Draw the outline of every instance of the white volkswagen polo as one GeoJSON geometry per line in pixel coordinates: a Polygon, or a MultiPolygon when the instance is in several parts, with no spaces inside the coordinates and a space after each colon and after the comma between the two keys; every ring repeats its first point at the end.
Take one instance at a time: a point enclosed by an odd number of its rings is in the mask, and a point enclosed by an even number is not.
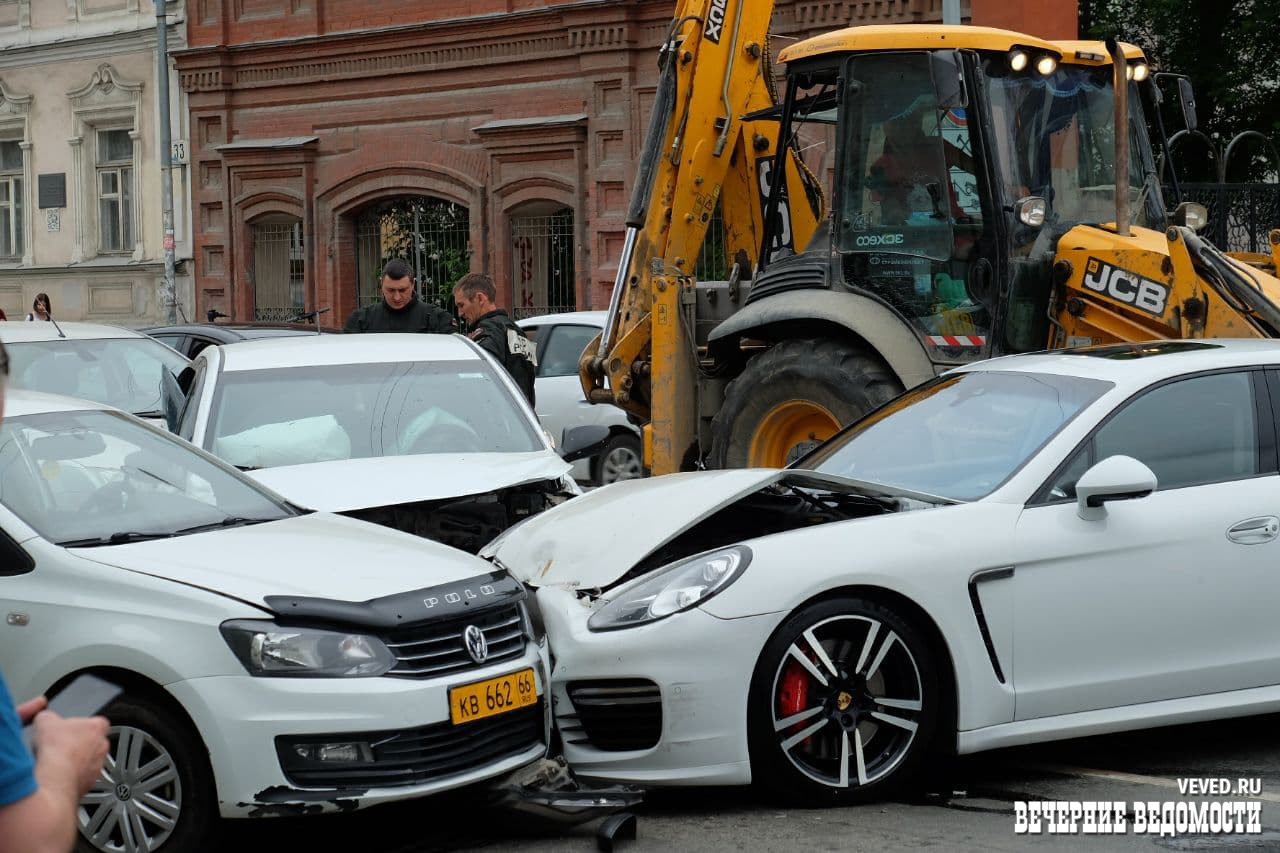
{"type": "Polygon", "coordinates": [[[555,656],[552,683],[566,757],[579,775],[649,784],[762,784],[790,799],[811,805],[881,796],[917,769],[930,746],[965,753],[1039,741],[1280,710],[1280,637],[1274,613],[1280,595],[1279,343],[1176,341],[1004,358],[953,371],[876,410],[788,469],[697,472],[615,484],[518,526],[483,551],[533,588],[555,656]]]}
{"type": "Polygon", "coordinates": [[[205,348],[182,379],[187,393],[183,411],[172,415],[177,433],[243,470],[299,505],[348,515],[431,538],[473,553],[510,525],[582,492],[507,372],[473,342],[460,335],[368,334],[275,338],[205,348]]]}
{"type": "Polygon", "coordinates": [[[107,709],[113,747],[99,785],[81,802],[83,842],[101,851],[200,850],[214,817],[288,815],[348,809],[450,789],[496,776],[542,757],[547,744],[543,648],[533,636],[519,584],[480,559],[439,544],[354,519],[300,510],[227,465],[156,428],[114,410],[36,392],[10,391],[0,435],[0,663],[16,698],[51,692],[81,673],[92,672],[124,687],[124,696],[107,709]]]}

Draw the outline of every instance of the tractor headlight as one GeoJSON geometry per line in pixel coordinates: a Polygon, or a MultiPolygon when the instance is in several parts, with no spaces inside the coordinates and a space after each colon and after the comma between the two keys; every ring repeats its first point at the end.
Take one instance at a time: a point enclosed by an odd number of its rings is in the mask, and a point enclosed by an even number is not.
{"type": "Polygon", "coordinates": [[[751,551],[745,546],[739,545],[712,551],[671,565],[622,590],[618,596],[599,609],[588,621],[589,629],[596,631],[616,630],[650,623],[701,604],[734,582],[751,562],[751,551]]]}

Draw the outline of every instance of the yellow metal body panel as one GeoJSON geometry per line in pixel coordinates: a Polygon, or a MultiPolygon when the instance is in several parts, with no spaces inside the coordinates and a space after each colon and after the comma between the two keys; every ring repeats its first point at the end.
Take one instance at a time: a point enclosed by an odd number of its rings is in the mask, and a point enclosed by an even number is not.
{"type": "Polygon", "coordinates": [[[1007,51],[1018,46],[1060,55],[1062,49],[1055,43],[1022,33],[992,28],[957,25],[941,26],[904,25],[878,25],[851,27],[817,36],[798,42],[783,49],[779,55],[779,61],[785,63],[827,54],[889,50],[967,49],[978,50],[1007,51]]]}
{"type": "MultiPolygon", "coordinates": [[[[1047,343],[1050,349],[1088,341],[1099,344],[1157,339],[1216,337],[1251,338],[1269,336],[1248,310],[1237,307],[1197,275],[1186,248],[1176,229],[1171,236],[1145,228],[1133,228],[1131,236],[1121,237],[1106,227],[1078,226],[1067,233],[1059,243],[1055,260],[1070,263],[1071,273],[1056,295],[1053,318],[1058,324],[1047,343]]],[[[1249,273],[1272,304],[1280,304],[1280,280],[1257,269],[1249,273]]]]}

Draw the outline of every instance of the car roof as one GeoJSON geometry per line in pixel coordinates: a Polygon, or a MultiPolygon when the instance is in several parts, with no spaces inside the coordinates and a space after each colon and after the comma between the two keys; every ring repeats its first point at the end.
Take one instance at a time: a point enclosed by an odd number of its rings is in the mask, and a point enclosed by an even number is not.
{"type": "Polygon", "coordinates": [[[315,335],[268,338],[242,342],[221,349],[222,371],[256,370],[330,364],[441,361],[479,361],[484,358],[477,346],[461,335],[409,333],[375,333],[343,335],[315,335]]]}
{"type": "Polygon", "coordinates": [[[954,372],[987,371],[1008,371],[1053,374],[1110,381],[1123,388],[1140,388],[1162,380],[1194,372],[1255,366],[1280,365],[1280,341],[1264,339],[1202,339],[1198,340],[1173,340],[1104,345],[1001,357],[958,368],[954,372]]]}
{"type": "Polygon", "coordinates": [[[548,314],[525,318],[517,321],[520,327],[536,326],[545,326],[567,324],[574,324],[589,325],[602,328],[607,317],[607,312],[602,310],[596,311],[580,311],[548,314]]]}
{"type": "Polygon", "coordinates": [[[7,343],[57,340],[65,336],[66,339],[92,339],[141,338],[147,336],[137,331],[118,326],[85,322],[38,322],[25,322],[17,321],[0,324],[0,339],[7,343]],[[64,335],[58,334],[59,327],[64,335]]]}
{"type": "Polygon", "coordinates": [[[229,343],[258,338],[317,335],[317,327],[298,324],[258,324],[254,323],[232,324],[212,324],[190,323],[149,327],[139,330],[151,336],[194,335],[216,340],[221,343],[229,343]]]}
{"type": "Polygon", "coordinates": [[[11,387],[5,390],[4,403],[4,417],[17,417],[25,415],[72,411],[116,411],[114,408],[90,401],[54,394],[11,387]]]}

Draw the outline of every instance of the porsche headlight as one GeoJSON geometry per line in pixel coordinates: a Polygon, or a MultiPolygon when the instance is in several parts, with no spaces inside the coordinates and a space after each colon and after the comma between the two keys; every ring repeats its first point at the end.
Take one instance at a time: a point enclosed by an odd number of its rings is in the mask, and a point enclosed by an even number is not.
{"type": "Polygon", "coordinates": [[[745,546],[734,546],[706,553],[672,565],[626,589],[616,598],[599,609],[588,621],[588,627],[594,631],[615,630],[650,623],[701,604],[735,581],[750,563],[751,551],[745,546]]]}
{"type": "Polygon", "coordinates": [[[267,621],[234,620],[222,624],[221,630],[230,647],[251,675],[283,677],[371,677],[383,675],[395,665],[395,657],[379,638],[362,634],[304,628],[286,628],[267,621]]]}

